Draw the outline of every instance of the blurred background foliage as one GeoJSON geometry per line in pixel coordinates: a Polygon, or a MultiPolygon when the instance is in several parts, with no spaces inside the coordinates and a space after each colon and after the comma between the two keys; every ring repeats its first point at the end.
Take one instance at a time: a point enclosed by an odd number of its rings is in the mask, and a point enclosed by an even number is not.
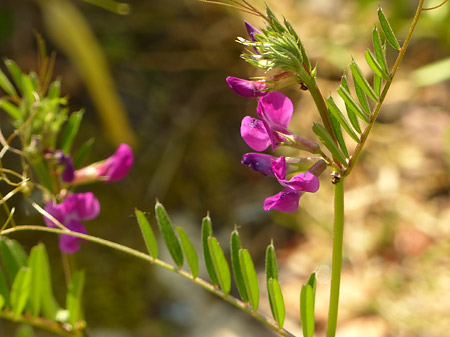
{"type": "MultiPolygon", "coordinates": [[[[134,216],[134,206],[147,212],[152,220],[155,197],[164,203],[176,224],[185,227],[194,241],[199,235],[201,218],[210,211],[216,233],[226,247],[234,224],[238,224],[244,244],[261,263],[265,247],[273,236],[280,262],[280,281],[288,307],[287,328],[300,334],[298,319],[298,302],[300,287],[312,270],[319,269],[317,323],[320,335],[325,325],[331,255],[332,187],[324,174],[320,192],[303,197],[297,214],[267,213],[262,210],[263,199],[279,190],[276,182],[266,179],[240,164],[240,156],[249,150],[238,134],[242,116],[254,114],[256,102],[236,96],[226,87],[225,76],[251,77],[260,75],[238,58],[242,47],[234,42],[237,35],[245,36],[244,18],[259,27],[264,23],[236,11],[191,0],[137,0],[119,4],[106,0],[73,1],[65,0],[1,0],[0,5],[0,55],[15,60],[26,72],[37,69],[36,32],[42,34],[50,49],[57,52],[55,75],[62,77],[62,89],[70,98],[71,109],[87,108],[77,144],[94,137],[95,143],[89,159],[93,162],[110,155],[119,141],[129,141],[136,149],[135,165],[127,179],[114,184],[89,186],[102,203],[101,216],[87,224],[89,233],[145,250],[134,216]]],[[[450,200],[449,196],[450,112],[450,5],[423,14],[408,51],[365,151],[351,178],[347,179],[345,251],[340,336],[409,337],[442,337],[450,331],[450,200]]],[[[274,335],[233,308],[172,275],[124,255],[92,244],[85,244],[77,257],[77,264],[88,272],[84,302],[91,337],[188,336],[270,336],[274,335]]],[[[363,53],[369,46],[372,26],[380,0],[279,0],[268,2],[274,12],[283,14],[295,26],[311,58],[319,63],[319,77],[323,93],[333,92],[352,56],[363,65],[363,53]]],[[[296,106],[293,128],[300,134],[313,138],[311,127],[317,116],[310,98],[293,87],[285,90],[296,106]]],[[[404,37],[416,6],[413,0],[381,1],[398,37],[404,37]]],[[[39,241],[46,243],[55,264],[55,283],[64,283],[55,237],[30,233],[15,234],[28,249],[39,241]]],[[[42,223],[41,217],[16,195],[11,205],[17,208],[17,222],[24,224],[42,223]]],[[[11,325],[1,321],[0,335],[11,336],[11,325]]],[[[5,114],[0,114],[0,123],[4,134],[10,132],[5,114]]],[[[4,166],[17,164],[13,155],[6,156],[4,166]]],[[[254,2],[263,9],[263,1],[254,2]]],[[[440,1],[428,1],[427,7],[440,1]]],[[[35,336],[48,336],[37,331],[35,336]]]]}

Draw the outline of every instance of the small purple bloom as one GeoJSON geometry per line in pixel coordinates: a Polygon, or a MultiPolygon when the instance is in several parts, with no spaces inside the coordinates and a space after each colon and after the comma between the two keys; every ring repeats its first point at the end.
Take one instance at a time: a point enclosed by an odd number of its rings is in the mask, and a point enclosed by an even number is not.
{"type": "Polygon", "coordinates": [[[250,98],[263,96],[267,94],[266,90],[268,87],[266,83],[264,82],[252,81],[238,78],[229,76],[226,80],[230,88],[237,94],[244,97],[250,98]]]}
{"type": "Polygon", "coordinates": [[[64,169],[62,173],[62,180],[65,182],[71,182],[74,180],[75,176],[75,171],[73,163],[71,156],[65,155],[63,151],[62,150],[58,150],[54,152],[54,158],[56,158],[58,166],[59,165],[63,165],[64,169]]]}
{"type": "MultiPolygon", "coordinates": [[[[87,233],[85,228],[81,221],[82,220],[90,220],[98,216],[100,210],[100,205],[98,200],[90,191],[85,193],[76,193],[70,194],[61,204],[55,204],[51,200],[45,207],[45,211],[69,229],[69,230],[85,234],[87,233]]],[[[59,246],[62,251],[69,254],[76,252],[80,247],[79,238],[67,235],[61,235],[60,237],[59,246]]],[[[48,227],[58,227],[49,217],[44,217],[44,221],[48,227]]]]}
{"type": "Polygon", "coordinates": [[[272,143],[268,135],[265,127],[262,121],[255,118],[249,116],[245,116],[241,123],[241,130],[240,128],[241,135],[244,140],[253,150],[258,151],[264,151],[272,143]]]}
{"type": "Polygon", "coordinates": [[[299,206],[299,200],[303,192],[299,192],[293,189],[287,188],[276,195],[266,198],[264,202],[264,210],[268,211],[273,209],[278,210],[284,212],[291,213],[297,210],[299,206]]]}
{"type": "Polygon", "coordinates": [[[248,34],[252,42],[256,42],[255,34],[261,34],[261,31],[260,31],[256,28],[246,21],[244,21],[248,34]]]}
{"type": "Polygon", "coordinates": [[[247,165],[256,171],[261,173],[266,176],[275,177],[274,173],[272,170],[272,161],[276,159],[276,157],[270,155],[258,153],[247,153],[243,155],[241,163],[247,165]]]}
{"type": "Polygon", "coordinates": [[[75,171],[75,177],[74,184],[80,184],[99,180],[106,183],[118,181],[124,178],[130,170],[134,160],[133,152],[130,146],[126,144],[120,144],[114,154],[105,160],[95,163],[91,165],[75,171]]]}

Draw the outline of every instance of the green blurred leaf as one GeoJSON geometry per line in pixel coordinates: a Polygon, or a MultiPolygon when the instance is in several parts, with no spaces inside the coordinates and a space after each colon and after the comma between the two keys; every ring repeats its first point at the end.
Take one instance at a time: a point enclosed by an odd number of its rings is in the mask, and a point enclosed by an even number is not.
{"type": "Polygon", "coordinates": [[[60,97],[61,83],[59,80],[52,81],[49,87],[47,95],[49,99],[56,99],[60,97]]]}
{"type": "Polygon", "coordinates": [[[46,277],[42,274],[46,272],[45,271],[42,250],[43,245],[41,243],[40,245],[33,247],[30,253],[28,260],[28,266],[31,271],[31,289],[29,302],[30,304],[31,315],[35,317],[39,316],[41,310],[42,298],[44,294],[43,289],[45,285],[46,277]]]}
{"type": "Polygon", "coordinates": [[[19,89],[21,92],[22,90],[22,78],[23,74],[19,67],[18,66],[13,60],[7,59],[5,61],[5,65],[6,65],[10,73],[13,78],[16,85],[19,89]]]}
{"type": "MultiPolygon", "coordinates": [[[[357,131],[360,135],[361,131],[356,114],[354,110],[349,104],[345,103],[347,114],[352,125],[356,131],[357,131]]],[[[341,85],[347,92],[351,92],[350,91],[347,80],[345,75],[343,75],[341,81],[341,85]]]]}
{"type": "Polygon", "coordinates": [[[302,327],[304,337],[313,337],[314,333],[315,325],[314,311],[315,305],[316,277],[316,273],[312,273],[307,283],[302,286],[300,298],[300,308],[302,327]]]}
{"type": "Polygon", "coordinates": [[[166,211],[164,207],[161,203],[157,202],[155,206],[155,210],[157,222],[164,240],[168,248],[170,254],[176,265],[181,268],[183,265],[183,255],[181,246],[173,228],[173,226],[166,211]]]}
{"type": "Polygon", "coordinates": [[[74,140],[78,132],[79,128],[84,112],[83,110],[81,110],[72,113],[69,118],[67,122],[66,126],[62,135],[61,144],[61,150],[66,154],[70,154],[71,148],[74,140]]]}
{"type": "Polygon", "coordinates": [[[419,87],[431,85],[445,81],[450,80],[450,57],[425,65],[419,68],[410,73],[410,80],[414,85],[419,87]]]}
{"type": "Polygon", "coordinates": [[[90,152],[92,148],[92,146],[94,142],[94,138],[90,138],[88,141],[84,142],[76,153],[73,158],[74,166],[77,169],[81,168],[84,161],[86,157],[90,152]]]}
{"type": "Polygon", "coordinates": [[[240,295],[243,301],[247,303],[249,301],[244,281],[243,277],[240,263],[239,258],[239,250],[242,248],[238,231],[235,229],[231,235],[231,259],[232,267],[234,274],[234,278],[240,295]]]}
{"type": "Polygon", "coordinates": [[[0,86],[8,95],[12,96],[16,96],[17,94],[16,90],[2,70],[0,70],[0,86]]]}
{"type": "Polygon", "coordinates": [[[272,278],[268,280],[268,291],[270,302],[273,306],[273,316],[279,327],[282,330],[285,318],[285,306],[281,288],[277,279],[272,279],[272,278]]]}
{"type": "Polygon", "coordinates": [[[349,156],[348,150],[346,146],[342,131],[341,126],[339,122],[333,114],[329,114],[331,125],[335,134],[338,144],[344,155],[344,156],[348,158],[349,156]]]}
{"type": "MultiPolygon", "coordinates": [[[[265,261],[266,284],[269,293],[270,291],[269,282],[270,279],[278,280],[278,269],[276,256],[275,252],[275,248],[272,241],[271,244],[267,246],[266,250],[265,261]]],[[[269,295],[269,302],[272,314],[276,320],[277,314],[275,304],[272,297],[269,295]]]]}
{"type": "Polygon", "coordinates": [[[0,296],[0,310],[4,308],[3,307],[5,304],[5,300],[3,296],[1,294],[0,296]]]}
{"type": "Polygon", "coordinates": [[[149,222],[141,210],[135,209],[135,214],[142,234],[148,251],[153,258],[158,258],[158,247],[156,239],[152,229],[149,222]]]}
{"type": "Polygon", "coordinates": [[[82,319],[82,311],[81,304],[82,296],[85,280],[85,274],[83,270],[78,270],[73,273],[71,281],[69,285],[67,294],[66,299],[66,309],[68,310],[69,314],[68,322],[73,326],[80,320],[82,319]]]}
{"type": "Polygon", "coordinates": [[[194,247],[183,228],[179,227],[177,227],[177,229],[181,242],[182,247],[192,274],[193,278],[197,278],[198,277],[199,269],[198,256],[194,247]]]}
{"type": "Polygon", "coordinates": [[[36,99],[35,94],[35,90],[36,88],[30,75],[23,75],[22,78],[23,95],[26,102],[29,107],[30,105],[34,103],[36,99]]]}
{"type": "Polygon", "coordinates": [[[239,253],[239,257],[241,268],[242,273],[247,293],[249,297],[250,305],[254,313],[258,310],[259,302],[259,289],[257,276],[252,259],[248,250],[244,249],[240,249],[239,253]]]}
{"type": "Polygon", "coordinates": [[[5,307],[9,307],[9,293],[10,293],[6,278],[1,269],[0,270],[0,295],[3,299],[4,305],[5,307]]]}
{"type": "Polygon", "coordinates": [[[16,120],[21,120],[22,118],[22,112],[13,104],[7,101],[3,100],[1,101],[0,102],[0,107],[13,118],[16,120]]]}
{"type": "Polygon", "coordinates": [[[31,286],[31,269],[27,267],[21,267],[18,271],[12,285],[10,297],[11,308],[13,313],[14,317],[19,317],[22,313],[25,308],[27,302],[30,294],[31,286]]]}
{"type": "Polygon", "coordinates": [[[381,27],[385,35],[387,40],[392,47],[397,50],[400,50],[401,48],[400,44],[395,36],[393,31],[388,21],[381,8],[380,6],[378,10],[378,15],[381,27]]]}
{"type": "Polygon", "coordinates": [[[364,76],[361,70],[357,64],[353,61],[352,62],[349,67],[353,75],[353,77],[355,81],[355,86],[359,85],[362,89],[373,101],[378,102],[378,98],[370,85],[367,80],[364,76]]]}
{"type": "Polygon", "coordinates": [[[342,97],[345,102],[352,110],[354,112],[363,120],[367,123],[369,123],[369,119],[368,115],[364,112],[358,104],[353,98],[348,90],[341,85],[337,90],[338,94],[342,97]]]}
{"type": "Polygon", "coordinates": [[[201,231],[202,243],[203,252],[205,263],[207,270],[208,274],[213,285],[218,286],[219,284],[218,280],[212,260],[211,254],[208,243],[208,238],[213,234],[212,230],[212,226],[210,218],[208,214],[207,216],[203,218],[201,231]]]}
{"type": "Polygon", "coordinates": [[[375,58],[375,57],[369,49],[367,49],[365,53],[365,57],[367,62],[370,67],[374,72],[376,74],[381,77],[387,81],[391,80],[390,79],[389,75],[378,62],[375,58]]]}
{"type": "Polygon", "coordinates": [[[339,161],[342,164],[346,166],[348,165],[345,157],[337,145],[333,140],[333,139],[326,129],[321,125],[316,123],[314,123],[314,125],[312,129],[315,134],[317,135],[320,140],[327,148],[331,153],[335,159],[339,161]]]}
{"type": "Polygon", "coordinates": [[[385,53],[385,47],[382,45],[380,36],[377,28],[375,26],[372,31],[372,35],[373,45],[375,53],[375,56],[378,62],[381,66],[386,74],[389,74],[389,70],[387,64],[385,53]]]}
{"type": "MultiPolygon", "coordinates": [[[[351,126],[346,119],[340,110],[337,106],[332,97],[330,96],[329,98],[325,99],[326,103],[327,106],[331,114],[336,118],[339,123],[352,138],[358,143],[360,142],[360,141],[359,137],[355,134],[351,126]]],[[[348,152],[346,151],[343,149],[344,152],[348,152]]],[[[344,142],[344,146],[345,148],[345,144],[344,142]]]]}
{"type": "Polygon", "coordinates": [[[35,336],[34,333],[32,326],[31,326],[27,324],[21,324],[17,330],[15,334],[15,337],[33,337],[35,336]]]}
{"type": "Polygon", "coordinates": [[[19,269],[26,266],[27,260],[26,254],[23,249],[17,241],[9,239],[4,237],[0,237],[0,253],[2,260],[3,266],[5,267],[6,273],[11,284],[13,282],[19,269]]]}
{"type": "Polygon", "coordinates": [[[208,245],[215,271],[216,276],[217,275],[220,286],[226,297],[229,293],[231,288],[231,279],[229,267],[222,249],[219,244],[215,237],[210,236],[208,239],[208,245]]]}

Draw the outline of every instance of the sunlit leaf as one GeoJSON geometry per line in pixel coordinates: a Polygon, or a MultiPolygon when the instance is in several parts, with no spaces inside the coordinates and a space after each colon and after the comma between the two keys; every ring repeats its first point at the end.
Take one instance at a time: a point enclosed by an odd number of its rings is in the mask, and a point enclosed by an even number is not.
{"type": "Polygon", "coordinates": [[[375,74],[381,77],[387,81],[391,80],[388,74],[382,67],[375,58],[375,57],[369,49],[367,49],[365,53],[365,57],[368,64],[375,74]]]}
{"type": "Polygon", "coordinates": [[[85,274],[83,270],[78,270],[73,273],[71,281],[69,285],[67,294],[66,299],[66,309],[68,310],[69,314],[68,322],[73,326],[81,319],[82,310],[81,305],[81,299],[84,286],[85,278],[85,274]]]}
{"type": "Polygon", "coordinates": [[[16,120],[21,120],[22,118],[22,112],[13,104],[7,101],[3,100],[4,101],[0,101],[0,107],[13,118],[16,120]]]}
{"type": "Polygon", "coordinates": [[[259,289],[257,276],[252,259],[249,252],[245,249],[240,249],[239,256],[242,273],[247,293],[249,297],[250,305],[254,313],[258,310],[259,302],[259,289]]]}
{"type": "Polygon", "coordinates": [[[23,74],[19,67],[18,66],[13,60],[7,59],[6,61],[5,59],[5,64],[14,80],[15,84],[19,89],[21,92],[22,90],[22,78],[23,74]]]}
{"type": "Polygon", "coordinates": [[[348,104],[351,109],[363,120],[367,123],[369,122],[369,118],[368,116],[355,101],[348,90],[341,85],[337,90],[337,91],[341,97],[342,97],[346,104],[348,104]]]}
{"type": "Polygon", "coordinates": [[[158,248],[157,241],[154,234],[149,222],[148,221],[144,214],[140,210],[136,209],[135,210],[135,214],[145,242],[148,251],[153,258],[157,258],[158,256],[158,248]]]}
{"type": "Polygon", "coordinates": [[[2,70],[0,70],[0,86],[8,95],[15,96],[17,95],[17,93],[14,87],[9,80],[2,70]]]}
{"type": "Polygon", "coordinates": [[[376,59],[383,69],[385,73],[389,74],[389,70],[387,64],[385,53],[385,46],[382,44],[380,36],[377,28],[375,26],[372,31],[373,45],[376,59]]]}
{"type": "Polygon", "coordinates": [[[354,82],[354,87],[356,95],[358,99],[360,105],[365,112],[369,115],[370,115],[371,111],[369,103],[367,96],[364,91],[355,79],[355,76],[353,76],[354,82]]]}
{"type": "Polygon", "coordinates": [[[231,235],[231,258],[232,268],[234,273],[234,277],[239,293],[241,297],[244,302],[248,302],[249,301],[243,277],[240,263],[239,258],[239,250],[242,249],[238,231],[235,229],[231,235]]]}
{"type": "Polygon", "coordinates": [[[333,114],[329,114],[331,125],[332,127],[337,140],[340,148],[345,156],[348,158],[349,156],[348,150],[346,146],[342,131],[341,126],[339,122],[333,114]]]}
{"type": "Polygon", "coordinates": [[[353,61],[349,66],[356,84],[360,86],[362,89],[373,101],[378,102],[378,98],[370,85],[367,80],[364,76],[361,70],[357,64],[353,61]]]}
{"type": "Polygon", "coordinates": [[[210,218],[208,214],[207,216],[203,218],[202,223],[201,233],[202,241],[202,246],[205,263],[207,270],[209,276],[211,281],[215,286],[219,285],[218,279],[216,274],[209,247],[208,242],[208,238],[213,234],[212,230],[212,226],[210,218]]]}
{"type": "Polygon", "coordinates": [[[328,132],[322,125],[315,123],[312,129],[313,131],[317,136],[320,140],[327,148],[331,153],[335,159],[339,161],[342,164],[347,165],[345,156],[344,155],[338,147],[331,136],[328,132]]]}
{"type": "Polygon", "coordinates": [[[21,267],[18,271],[12,285],[10,297],[10,302],[12,311],[14,316],[16,317],[20,316],[25,308],[27,302],[30,294],[31,286],[31,269],[27,267],[21,267]]]}
{"type": "Polygon", "coordinates": [[[382,79],[378,75],[374,74],[373,84],[374,90],[379,97],[381,93],[382,79]]]}
{"type": "Polygon", "coordinates": [[[326,103],[327,106],[331,114],[337,119],[339,123],[352,138],[358,143],[360,142],[359,138],[358,137],[354,132],[351,126],[335,103],[331,96],[330,97],[330,98],[325,99],[326,103]]]}
{"type": "Polygon", "coordinates": [[[300,310],[302,326],[303,333],[304,337],[311,337],[314,335],[315,323],[314,313],[315,301],[315,293],[316,285],[315,272],[310,277],[307,283],[302,286],[300,298],[300,310]]]}
{"type": "Polygon", "coordinates": [[[285,317],[285,306],[281,288],[277,279],[272,279],[272,278],[268,280],[268,291],[270,302],[273,307],[273,316],[279,327],[281,329],[283,328],[285,317]]]}
{"type": "Polygon", "coordinates": [[[229,266],[224,255],[223,251],[215,237],[210,236],[208,239],[208,243],[209,249],[214,267],[216,275],[217,275],[220,286],[226,296],[229,294],[231,287],[231,278],[230,273],[229,266]]]}
{"type": "MultiPolygon", "coordinates": [[[[356,131],[357,131],[360,135],[361,131],[359,124],[358,119],[355,112],[353,107],[346,103],[345,103],[347,114],[352,125],[356,131]]],[[[347,80],[345,75],[343,75],[341,81],[341,86],[349,92],[351,92],[350,91],[347,80]]]]}
{"type": "Polygon", "coordinates": [[[75,138],[78,132],[79,128],[84,113],[83,109],[78,111],[74,112],[70,115],[63,133],[62,132],[61,148],[66,154],[70,154],[72,145],[75,138]]]}
{"type": "Polygon", "coordinates": [[[198,277],[199,269],[198,256],[195,249],[193,245],[189,239],[185,231],[181,227],[177,227],[178,234],[180,238],[181,244],[185,255],[190,269],[192,274],[193,278],[197,278],[198,277]]]}
{"type": "MultiPolygon", "coordinates": [[[[265,258],[266,285],[268,290],[269,294],[270,295],[269,282],[269,280],[278,280],[278,269],[275,251],[275,248],[272,241],[271,244],[267,246],[265,258]]],[[[273,301],[273,297],[269,296],[269,302],[272,314],[276,319],[277,312],[276,311],[275,304],[273,301]]]]}
{"type": "Polygon", "coordinates": [[[175,263],[179,267],[183,267],[183,255],[181,246],[179,241],[176,235],[172,224],[166,211],[164,207],[161,203],[157,202],[155,206],[155,210],[157,222],[164,240],[168,248],[170,254],[175,263]]]}
{"type": "Polygon", "coordinates": [[[397,50],[400,50],[401,48],[400,44],[395,36],[393,31],[388,21],[381,8],[380,6],[378,10],[378,15],[381,27],[385,35],[387,40],[392,47],[397,50]]]}

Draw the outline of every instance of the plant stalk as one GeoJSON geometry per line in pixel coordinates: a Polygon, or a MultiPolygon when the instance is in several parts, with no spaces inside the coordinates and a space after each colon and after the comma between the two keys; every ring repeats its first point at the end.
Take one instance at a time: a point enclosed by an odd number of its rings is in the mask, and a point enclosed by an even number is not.
{"type": "Polygon", "coordinates": [[[344,226],[344,178],[341,178],[339,182],[335,184],[334,207],[334,229],[333,242],[332,265],[332,274],[330,296],[329,312],[326,337],[334,337],[336,332],[338,313],[340,286],[342,263],[343,240],[344,226]]]}

